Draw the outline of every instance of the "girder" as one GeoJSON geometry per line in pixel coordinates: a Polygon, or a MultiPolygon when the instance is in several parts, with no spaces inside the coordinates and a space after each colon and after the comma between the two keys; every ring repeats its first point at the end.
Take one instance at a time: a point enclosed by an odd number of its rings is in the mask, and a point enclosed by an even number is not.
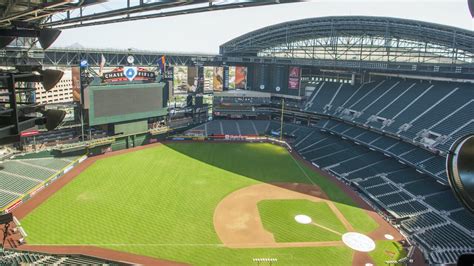
{"type": "Polygon", "coordinates": [[[474,63],[474,32],[468,30],[436,24],[418,21],[394,18],[353,16],[346,16],[342,17],[327,17],[298,20],[278,24],[247,33],[220,46],[221,54],[231,56],[251,56],[301,58],[307,59],[362,60],[390,62],[409,62],[443,64],[469,64],[474,63]]]}

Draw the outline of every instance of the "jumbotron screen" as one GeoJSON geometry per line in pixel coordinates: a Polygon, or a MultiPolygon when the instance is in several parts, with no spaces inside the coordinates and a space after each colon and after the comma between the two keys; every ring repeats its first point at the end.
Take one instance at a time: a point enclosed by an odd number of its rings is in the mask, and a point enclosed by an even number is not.
{"type": "Polygon", "coordinates": [[[164,83],[147,83],[145,84],[109,85],[102,85],[89,87],[90,106],[89,111],[89,124],[95,125],[135,120],[164,115],[166,114],[166,107],[163,102],[163,93],[164,83]]]}

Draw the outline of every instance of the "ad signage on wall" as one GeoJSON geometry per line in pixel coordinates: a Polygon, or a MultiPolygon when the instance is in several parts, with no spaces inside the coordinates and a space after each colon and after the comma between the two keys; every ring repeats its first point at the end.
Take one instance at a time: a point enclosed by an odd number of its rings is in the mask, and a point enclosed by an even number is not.
{"type": "Polygon", "coordinates": [[[235,88],[245,90],[247,86],[247,67],[237,66],[236,65],[235,72],[235,88]]]}
{"type": "Polygon", "coordinates": [[[223,90],[225,91],[229,90],[230,85],[229,78],[229,68],[228,66],[224,66],[223,69],[223,90]]]}
{"type": "Polygon", "coordinates": [[[156,73],[152,71],[148,71],[147,69],[140,67],[132,67],[126,66],[128,67],[120,67],[116,68],[110,72],[103,73],[102,82],[107,83],[134,81],[143,81],[154,82],[156,78],[156,73]]]}
{"type": "Polygon", "coordinates": [[[71,68],[72,82],[72,87],[73,101],[76,102],[80,102],[81,100],[81,92],[80,85],[81,87],[80,80],[80,68],[75,66],[71,68]]]}
{"type": "Polygon", "coordinates": [[[224,80],[223,75],[223,67],[214,67],[213,72],[213,90],[218,92],[223,91],[224,80]]]}
{"type": "Polygon", "coordinates": [[[293,89],[295,90],[300,88],[300,84],[301,68],[299,67],[294,66],[291,66],[290,65],[289,70],[288,89],[293,89]]]}

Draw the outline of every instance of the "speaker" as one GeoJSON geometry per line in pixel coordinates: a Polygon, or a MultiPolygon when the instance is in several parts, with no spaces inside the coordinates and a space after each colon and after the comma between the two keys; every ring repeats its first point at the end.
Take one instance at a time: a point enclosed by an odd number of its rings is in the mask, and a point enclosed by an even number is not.
{"type": "Polygon", "coordinates": [[[13,221],[13,217],[12,213],[5,213],[7,214],[0,215],[0,224],[7,224],[13,221]]]}
{"type": "Polygon", "coordinates": [[[45,117],[46,121],[46,129],[49,131],[54,130],[63,120],[66,114],[66,112],[62,110],[50,109],[43,111],[43,116],[45,117]]]}
{"type": "Polygon", "coordinates": [[[43,28],[45,29],[41,29],[39,33],[38,40],[42,48],[45,49],[49,48],[51,46],[61,33],[61,31],[57,29],[47,28],[43,28]]]}
{"type": "Polygon", "coordinates": [[[450,151],[447,157],[446,166],[449,184],[450,184],[451,188],[458,199],[471,213],[474,213],[474,135],[468,135],[459,139],[451,146],[450,151]]]}
{"type": "Polygon", "coordinates": [[[472,17],[474,18],[474,0],[468,0],[468,6],[472,17]]]}
{"type": "Polygon", "coordinates": [[[43,77],[42,82],[44,89],[47,91],[51,90],[59,82],[63,76],[64,72],[59,70],[50,69],[47,69],[45,70],[40,71],[40,72],[43,77]]]}
{"type": "Polygon", "coordinates": [[[0,36],[0,49],[3,49],[12,42],[15,38],[16,37],[10,36],[0,36]]]}
{"type": "Polygon", "coordinates": [[[457,265],[460,266],[470,266],[474,265],[474,254],[462,254],[458,259],[457,265]]]}

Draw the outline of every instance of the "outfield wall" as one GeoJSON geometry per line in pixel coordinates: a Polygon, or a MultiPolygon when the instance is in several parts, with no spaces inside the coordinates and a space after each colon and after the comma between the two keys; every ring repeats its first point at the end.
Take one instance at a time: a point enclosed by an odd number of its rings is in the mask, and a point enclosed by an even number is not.
{"type": "Polygon", "coordinates": [[[247,135],[214,135],[206,137],[200,136],[181,136],[171,137],[167,140],[176,141],[210,141],[233,142],[263,142],[270,143],[284,147],[290,152],[292,152],[292,148],[286,141],[275,138],[269,136],[247,135]]]}

